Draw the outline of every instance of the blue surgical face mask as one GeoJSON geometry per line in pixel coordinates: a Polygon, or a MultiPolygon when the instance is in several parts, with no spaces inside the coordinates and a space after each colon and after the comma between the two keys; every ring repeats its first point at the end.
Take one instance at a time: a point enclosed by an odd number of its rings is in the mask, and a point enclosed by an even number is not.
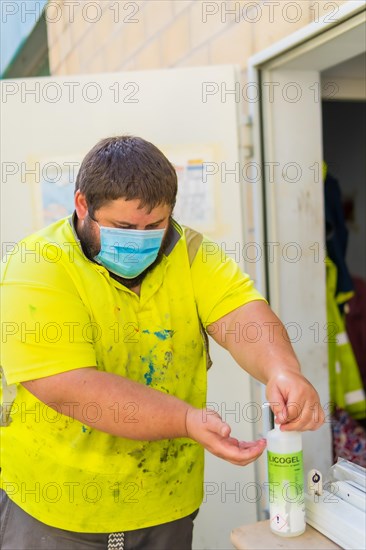
{"type": "Polygon", "coordinates": [[[165,229],[149,230],[143,230],[123,229],[100,226],[100,234],[101,248],[98,254],[94,259],[113,273],[124,278],[129,279],[135,278],[139,275],[154,262],[157,257],[164,235],[165,229]]]}

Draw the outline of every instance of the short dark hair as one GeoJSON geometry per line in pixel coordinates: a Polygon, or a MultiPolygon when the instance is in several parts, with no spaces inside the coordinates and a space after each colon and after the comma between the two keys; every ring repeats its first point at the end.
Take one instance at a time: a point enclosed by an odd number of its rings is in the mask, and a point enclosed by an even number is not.
{"type": "Polygon", "coordinates": [[[177,191],[177,175],[173,166],[160,150],[151,143],[139,137],[124,135],[120,136],[102,139],[88,152],[83,160],[78,173],[75,186],[75,191],[79,190],[85,195],[91,216],[97,210],[110,201],[122,198],[129,200],[139,199],[141,208],[145,207],[151,210],[160,204],[169,204],[173,210],[175,204],[177,191]]]}

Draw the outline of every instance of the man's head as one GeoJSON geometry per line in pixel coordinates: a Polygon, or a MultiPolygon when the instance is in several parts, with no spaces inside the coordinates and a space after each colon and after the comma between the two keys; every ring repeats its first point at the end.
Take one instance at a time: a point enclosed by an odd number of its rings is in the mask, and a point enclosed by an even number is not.
{"type": "Polygon", "coordinates": [[[173,166],[158,148],[151,143],[138,137],[128,136],[119,136],[101,140],[88,152],[83,161],[77,176],[75,190],[83,194],[88,204],[89,213],[93,216],[96,211],[109,202],[121,198],[127,201],[136,200],[140,202],[141,207],[149,211],[160,205],[168,205],[172,211],[175,205],[177,190],[177,176],[173,166]]]}
{"type": "Polygon", "coordinates": [[[100,227],[147,230],[165,228],[166,230],[158,258],[151,266],[135,279],[124,280],[121,276],[119,280],[130,287],[139,284],[148,270],[161,260],[177,193],[177,177],[173,166],[158,148],[139,137],[121,136],[102,140],[91,149],[82,162],[76,181],[75,194],[75,206],[77,217],[77,230],[84,252],[92,260],[100,251],[100,227]]]}

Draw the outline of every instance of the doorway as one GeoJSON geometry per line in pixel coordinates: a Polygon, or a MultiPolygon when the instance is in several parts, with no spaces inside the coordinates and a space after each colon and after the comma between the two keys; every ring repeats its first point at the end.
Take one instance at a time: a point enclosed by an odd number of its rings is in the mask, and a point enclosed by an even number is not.
{"type": "MultiPolygon", "coordinates": [[[[254,159],[262,168],[261,184],[256,190],[257,220],[261,215],[263,221],[256,229],[256,239],[267,253],[262,268],[263,280],[271,306],[285,324],[305,374],[318,390],[322,406],[326,409],[327,421],[319,431],[303,434],[304,462],[305,472],[315,467],[326,473],[332,462],[332,445],[330,423],[326,297],[324,209],[322,167],[324,153],[330,141],[323,144],[323,115],[326,119],[328,110],[336,107],[337,96],[345,89],[344,79],[335,86],[332,69],[344,63],[348,67],[351,59],[364,55],[365,33],[364,6],[357,2],[347,2],[340,11],[338,20],[330,24],[325,21],[313,24],[251,58],[249,69],[249,80],[256,83],[261,92],[260,102],[251,104],[251,113],[254,125],[254,159]],[[272,255],[268,253],[272,244],[272,255]]],[[[258,478],[264,482],[265,464],[258,463],[258,478]]],[[[265,506],[262,502],[258,517],[265,517],[265,506]]],[[[348,108],[341,97],[343,108],[348,108]]]]}
{"type": "Polygon", "coordinates": [[[366,237],[366,170],[364,158],[364,153],[366,149],[366,103],[365,99],[366,65],[366,54],[361,54],[349,60],[324,71],[321,76],[323,89],[331,83],[338,88],[336,99],[322,100],[323,149],[329,172],[338,179],[341,191],[348,233],[348,242],[346,260],[351,274],[366,280],[366,251],[365,247],[366,237]]]}

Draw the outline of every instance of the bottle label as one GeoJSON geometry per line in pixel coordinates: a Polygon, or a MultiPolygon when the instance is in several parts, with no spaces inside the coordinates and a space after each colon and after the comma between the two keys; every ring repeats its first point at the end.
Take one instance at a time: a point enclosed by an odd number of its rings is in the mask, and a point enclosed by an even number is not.
{"type": "Polygon", "coordinates": [[[280,534],[289,535],[303,531],[305,527],[304,481],[303,466],[303,458],[302,451],[289,454],[280,454],[267,451],[268,455],[269,500],[270,508],[270,521],[271,529],[280,534]]]}

